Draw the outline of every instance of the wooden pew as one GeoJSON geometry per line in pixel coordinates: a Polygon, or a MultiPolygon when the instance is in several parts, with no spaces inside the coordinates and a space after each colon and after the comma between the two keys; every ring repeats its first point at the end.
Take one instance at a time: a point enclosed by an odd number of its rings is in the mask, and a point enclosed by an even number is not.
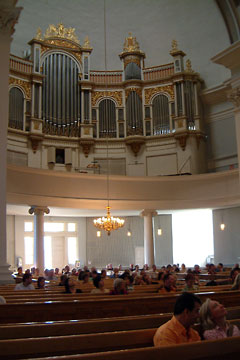
{"type": "MultiPolygon", "coordinates": [[[[124,360],[175,360],[179,358],[186,360],[230,360],[239,358],[240,348],[240,337],[231,337],[219,340],[212,340],[187,344],[181,344],[174,346],[169,346],[158,348],[153,347],[123,350],[117,351],[110,351],[106,352],[64,356],[58,356],[54,357],[54,360],[124,360]]],[[[38,358],[34,360],[49,360],[53,358],[46,357],[44,358],[38,358]]]]}
{"type": "MultiPolygon", "coordinates": [[[[132,297],[127,295],[115,296],[110,296],[103,298],[87,298],[79,300],[74,300],[70,302],[64,301],[49,301],[42,303],[21,303],[20,311],[16,311],[16,304],[4,304],[4,311],[0,311],[0,323],[11,323],[31,321],[49,321],[60,320],[79,319],[102,318],[117,316],[127,316],[153,314],[173,311],[174,305],[179,294],[173,294],[164,296],[157,295],[155,296],[144,295],[146,296],[132,297]]],[[[222,292],[197,293],[203,302],[209,297],[222,303],[225,307],[229,307],[239,305],[240,301],[240,291],[228,291],[222,292]]]]}
{"type": "MultiPolygon", "coordinates": [[[[29,323],[21,324],[17,323],[0,325],[0,340],[17,338],[38,337],[54,336],[65,335],[84,334],[103,332],[130,330],[153,328],[157,328],[171,318],[173,314],[155,314],[153,315],[141,315],[137,316],[115,317],[103,319],[90,319],[86,321],[82,320],[70,321],[61,321],[45,323],[29,323]]],[[[227,320],[240,319],[240,307],[236,307],[232,308],[228,308],[227,320]]]]}
{"type": "MultiPolygon", "coordinates": [[[[156,327],[151,329],[121,331],[100,333],[94,334],[72,335],[68,336],[46,337],[33,338],[0,340],[1,357],[5,359],[21,359],[33,357],[37,357],[67,355],[89,353],[126,349],[152,347],[153,345],[153,337],[156,331],[156,327]]],[[[235,320],[235,323],[239,324],[240,320],[235,320]]],[[[240,343],[239,345],[239,351],[240,349],[240,343]]]]}

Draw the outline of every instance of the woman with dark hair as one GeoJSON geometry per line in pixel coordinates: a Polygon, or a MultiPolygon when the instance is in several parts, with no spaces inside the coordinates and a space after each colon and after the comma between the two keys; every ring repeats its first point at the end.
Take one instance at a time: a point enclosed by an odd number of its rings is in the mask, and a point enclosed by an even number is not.
{"type": "Polygon", "coordinates": [[[93,280],[93,283],[96,288],[91,291],[91,293],[96,294],[100,294],[100,293],[104,294],[109,293],[109,289],[104,288],[104,281],[100,275],[96,276],[93,280]]]}
{"type": "Polygon", "coordinates": [[[64,283],[65,289],[65,293],[72,293],[70,294],[78,293],[82,293],[82,290],[80,289],[76,289],[76,284],[75,280],[69,277],[65,280],[65,285],[64,283]]]}
{"type": "Polygon", "coordinates": [[[38,276],[37,283],[37,289],[44,289],[45,287],[45,278],[41,276],[39,278],[38,276]]]}

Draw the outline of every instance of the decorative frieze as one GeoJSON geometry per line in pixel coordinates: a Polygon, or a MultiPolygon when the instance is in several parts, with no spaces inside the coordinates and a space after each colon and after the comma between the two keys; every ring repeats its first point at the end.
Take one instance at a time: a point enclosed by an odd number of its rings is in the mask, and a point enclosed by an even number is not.
{"type": "Polygon", "coordinates": [[[96,106],[96,105],[99,101],[104,99],[108,97],[108,98],[110,97],[114,99],[117,103],[118,106],[122,106],[122,92],[120,91],[100,91],[96,92],[93,92],[91,98],[92,102],[92,106],[96,106]]]}
{"type": "Polygon", "coordinates": [[[156,94],[160,94],[166,92],[164,93],[168,93],[171,98],[171,100],[174,100],[174,89],[173,85],[169,85],[165,86],[162,86],[153,88],[149,88],[144,90],[145,94],[145,105],[149,105],[151,102],[152,97],[156,94]]]}
{"type": "Polygon", "coordinates": [[[15,85],[21,87],[25,94],[27,99],[31,99],[31,84],[29,82],[21,80],[22,79],[12,78],[14,77],[9,77],[9,85],[15,85]]]}

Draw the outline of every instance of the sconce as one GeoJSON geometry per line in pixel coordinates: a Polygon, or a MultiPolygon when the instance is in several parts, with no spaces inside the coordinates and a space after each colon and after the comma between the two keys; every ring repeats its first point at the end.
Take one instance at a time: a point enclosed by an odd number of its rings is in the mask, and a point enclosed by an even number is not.
{"type": "Polygon", "coordinates": [[[131,237],[132,234],[130,230],[127,231],[127,236],[130,237],[131,237]]]}
{"type": "Polygon", "coordinates": [[[220,228],[223,232],[225,229],[225,224],[222,222],[220,225],[220,228]]]}
{"type": "Polygon", "coordinates": [[[101,231],[97,231],[96,235],[97,233],[97,237],[101,237],[101,231]]]}
{"type": "Polygon", "coordinates": [[[221,231],[224,231],[226,226],[223,219],[223,213],[221,217],[221,222],[220,227],[221,231]]]}
{"type": "Polygon", "coordinates": [[[160,237],[162,234],[162,229],[160,228],[158,228],[157,233],[160,237]]]}

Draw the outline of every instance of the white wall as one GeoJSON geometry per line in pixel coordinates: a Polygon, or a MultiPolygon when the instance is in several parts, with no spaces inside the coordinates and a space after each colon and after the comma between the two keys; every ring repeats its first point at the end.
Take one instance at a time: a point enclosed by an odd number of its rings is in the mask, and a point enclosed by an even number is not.
{"type": "Polygon", "coordinates": [[[240,263],[240,225],[239,221],[240,215],[240,207],[234,208],[228,208],[221,210],[213,210],[214,235],[214,245],[215,263],[221,262],[225,264],[229,264],[233,265],[236,263],[240,263]],[[224,231],[220,231],[220,225],[223,220],[226,226],[224,231]]]}
{"type": "MultiPolygon", "coordinates": [[[[229,76],[229,71],[218,65],[211,63],[210,58],[225,48],[230,45],[226,27],[221,14],[214,0],[183,0],[179,1],[171,0],[123,0],[119,1],[107,0],[106,5],[107,31],[107,65],[109,70],[121,69],[121,63],[118,55],[122,51],[125,38],[131,32],[136,36],[141,48],[146,54],[145,66],[152,66],[169,63],[172,59],[169,54],[172,40],[176,39],[179,44],[179,48],[183,50],[191,60],[193,69],[201,74],[208,87],[221,83],[229,76]]],[[[53,0],[49,1],[41,0],[36,1],[28,0],[18,0],[18,6],[24,6],[19,21],[15,26],[11,51],[15,55],[22,56],[22,51],[28,49],[27,43],[35,36],[38,26],[45,32],[49,24],[56,24],[63,20],[65,27],[74,27],[82,45],[87,34],[93,49],[91,60],[91,69],[98,70],[104,70],[104,44],[103,21],[103,0],[67,0],[53,0]]]]}

